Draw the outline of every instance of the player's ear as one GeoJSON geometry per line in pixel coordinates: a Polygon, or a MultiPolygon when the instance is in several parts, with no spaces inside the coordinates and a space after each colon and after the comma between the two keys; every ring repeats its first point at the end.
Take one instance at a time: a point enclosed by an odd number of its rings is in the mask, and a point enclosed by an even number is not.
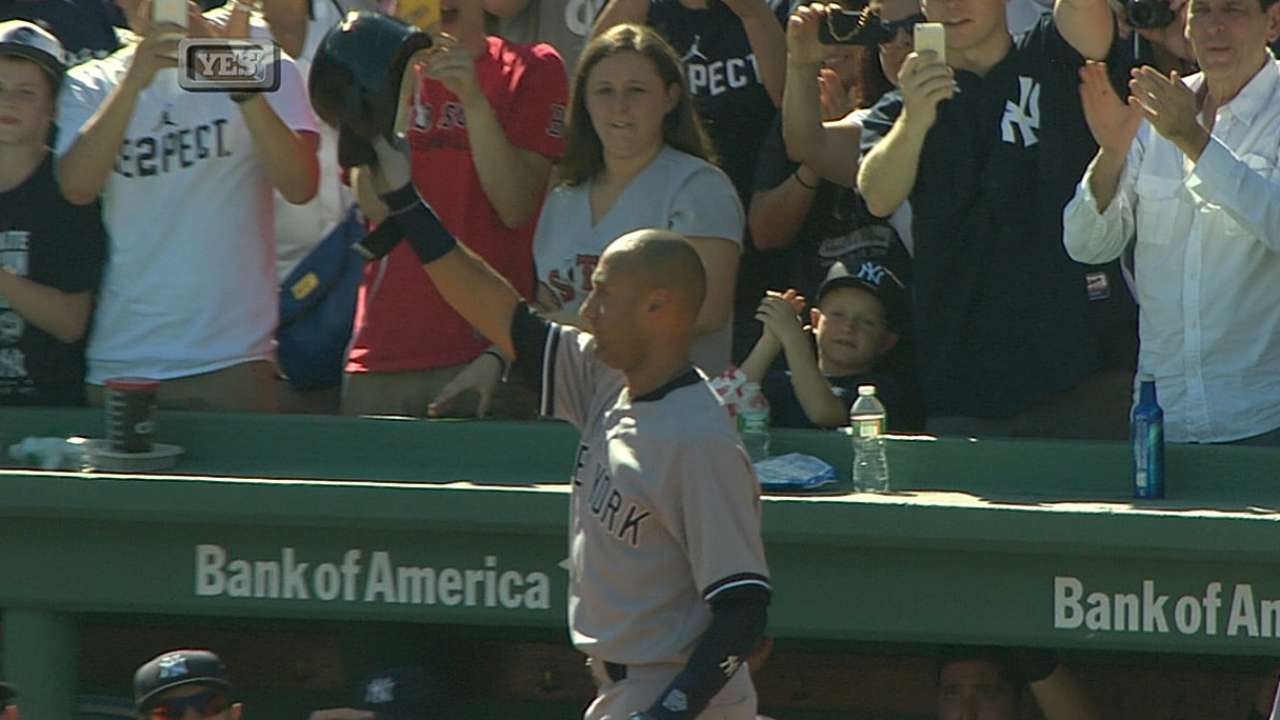
{"type": "Polygon", "coordinates": [[[646,298],[645,303],[646,311],[650,312],[654,312],[667,305],[671,302],[672,298],[671,290],[667,288],[656,288],[649,291],[646,298]]]}

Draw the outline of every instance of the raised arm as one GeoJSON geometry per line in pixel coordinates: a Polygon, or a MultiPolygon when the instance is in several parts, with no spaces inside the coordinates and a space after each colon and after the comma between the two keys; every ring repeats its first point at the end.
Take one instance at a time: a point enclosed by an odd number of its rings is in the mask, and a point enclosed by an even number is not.
{"type": "Polygon", "coordinates": [[[786,38],[782,27],[770,6],[763,0],[724,0],[725,4],[736,14],[742,23],[755,58],[761,82],[775,106],[782,106],[786,71],[786,38]]]}
{"type": "Polygon", "coordinates": [[[954,95],[954,76],[951,68],[940,62],[932,52],[926,51],[923,55],[914,52],[908,55],[900,70],[900,84],[903,100],[902,110],[889,131],[863,158],[859,167],[857,183],[872,214],[878,217],[889,217],[909,196],[915,185],[921,153],[928,133],[936,120],[938,103],[954,95]]]}
{"type": "MultiPolygon", "coordinates": [[[[471,153],[483,191],[506,227],[515,229],[526,223],[540,208],[546,191],[552,164],[552,159],[534,151],[518,147],[512,142],[480,85],[475,72],[475,61],[460,44],[445,44],[443,51],[427,55],[425,65],[427,75],[440,81],[459,98],[463,105],[471,153]]],[[[525,78],[522,83],[553,82],[566,83],[562,67],[555,72],[525,78]]],[[[543,122],[546,114],[542,108],[525,106],[524,112],[529,122],[543,122]]],[[[525,98],[527,105],[539,105],[525,98]]],[[[559,94],[562,102],[566,90],[559,94]]]]}
{"type": "Polygon", "coordinates": [[[270,28],[273,40],[291,57],[299,58],[306,41],[309,22],[307,0],[263,0],[263,14],[270,28]]]}
{"type": "Polygon", "coordinates": [[[1092,60],[1102,60],[1107,57],[1114,39],[1115,23],[1112,12],[1106,0],[1055,0],[1053,14],[1059,32],[1084,58],[1092,60]]]}
{"type": "Polygon", "coordinates": [[[437,290],[447,303],[509,359],[517,356],[510,330],[514,312],[522,298],[507,281],[480,257],[452,236],[418,194],[412,183],[407,148],[397,150],[380,137],[374,145],[378,158],[377,167],[364,170],[389,211],[387,222],[394,222],[422,262],[424,269],[437,290]]]}
{"type": "MultiPolygon", "coordinates": [[[[78,135],[58,160],[57,173],[59,184],[65,197],[74,204],[81,205],[91,202],[100,195],[112,170],[140,94],[149,85],[159,68],[176,67],[177,44],[184,36],[180,28],[173,26],[159,26],[136,47],[125,75],[79,131],[78,135]]],[[[76,93],[77,88],[68,88],[65,92],[76,93]]]]}

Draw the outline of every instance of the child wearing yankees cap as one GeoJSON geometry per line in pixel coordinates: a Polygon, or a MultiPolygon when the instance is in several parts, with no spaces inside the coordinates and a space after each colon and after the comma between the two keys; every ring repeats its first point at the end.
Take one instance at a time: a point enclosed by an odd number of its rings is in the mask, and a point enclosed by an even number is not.
{"type": "Polygon", "coordinates": [[[772,425],[808,429],[848,425],[850,407],[856,398],[858,385],[876,385],[877,395],[887,410],[889,427],[895,430],[914,430],[923,425],[897,374],[883,370],[880,363],[897,344],[906,319],[907,288],[889,268],[871,261],[853,270],[840,261],[831,266],[805,323],[799,314],[806,301],[793,290],[767,293],[755,315],[764,324],[764,332],[740,367],[749,382],[758,382],[770,404],[772,425]],[[785,354],[786,370],[773,368],[778,353],[785,354]]]}

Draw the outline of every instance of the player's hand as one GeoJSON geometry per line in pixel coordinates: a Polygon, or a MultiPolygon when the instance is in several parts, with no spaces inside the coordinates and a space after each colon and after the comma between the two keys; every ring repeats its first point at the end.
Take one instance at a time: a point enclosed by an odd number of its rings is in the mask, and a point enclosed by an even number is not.
{"type": "Polygon", "coordinates": [[[445,32],[433,37],[433,47],[414,56],[413,61],[421,64],[422,73],[440,82],[462,101],[464,107],[469,107],[481,100],[487,102],[477,79],[474,60],[460,43],[453,37],[445,32]]]}
{"type": "Polygon", "coordinates": [[[494,394],[502,372],[502,363],[490,353],[486,352],[477,357],[457,374],[437,395],[427,408],[428,417],[459,417],[454,409],[460,396],[475,392],[479,398],[475,417],[486,417],[494,394]]]}
{"type": "Polygon", "coordinates": [[[1127,152],[1140,126],[1142,115],[1136,107],[1127,104],[1119,98],[1108,77],[1105,63],[1088,61],[1079,71],[1081,82],[1079,90],[1087,123],[1096,143],[1107,152],[1123,157],[1127,152]]]}
{"type": "Polygon", "coordinates": [[[1151,66],[1132,69],[1132,78],[1129,84],[1131,94],[1128,102],[1139,109],[1150,124],[1163,136],[1186,151],[1186,145],[1202,139],[1207,142],[1208,132],[1200,123],[1198,117],[1198,106],[1195,93],[1182,82],[1178,72],[1172,71],[1167,77],[1151,66]]]}
{"type": "Polygon", "coordinates": [[[787,300],[779,296],[767,296],[761,303],[757,310],[755,318],[763,323],[766,329],[774,334],[785,348],[800,348],[806,341],[806,330],[792,304],[787,300]]]}
{"type": "Polygon", "coordinates": [[[827,7],[820,2],[807,5],[798,5],[789,18],[786,30],[787,52],[787,62],[805,65],[818,65],[826,58],[827,50],[818,38],[818,29],[822,23],[827,22],[827,7]]]}
{"type": "Polygon", "coordinates": [[[383,196],[408,184],[411,179],[411,167],[408,144],[402,140],[394,146],[381,136],[371,142],[377,156],[377,164],[362,170],[362,174],[367,174],[376,193],[383,196]]]}
{"type": "Polygon", "coordinates": [[[954,97],[956,86],[953,70],[939,59],[934,52],[925,50],[921,53],[913,52],[906,57],[899,71],[899,84],[903,100],[902,121],[914,126],[921,131],[931,128],[936,120],[938,103],[954,97]]]}

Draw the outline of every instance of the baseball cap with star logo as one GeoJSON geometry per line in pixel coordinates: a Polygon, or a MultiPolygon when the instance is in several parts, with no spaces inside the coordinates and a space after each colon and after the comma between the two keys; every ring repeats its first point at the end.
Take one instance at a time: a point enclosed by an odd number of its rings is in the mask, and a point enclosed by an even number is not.
{"type": "Polygon", "coordinates": [[[231,687],[227,678],[224,662],[215,654],[207,650],[179,649],[161,654],[139,667],[134,676],[134,693],[136,706],[140,709],[145,708],[151,700],[160,694],[175,687],[191,684],[198,684],[220,688],[229,691],[231,687]]]}

